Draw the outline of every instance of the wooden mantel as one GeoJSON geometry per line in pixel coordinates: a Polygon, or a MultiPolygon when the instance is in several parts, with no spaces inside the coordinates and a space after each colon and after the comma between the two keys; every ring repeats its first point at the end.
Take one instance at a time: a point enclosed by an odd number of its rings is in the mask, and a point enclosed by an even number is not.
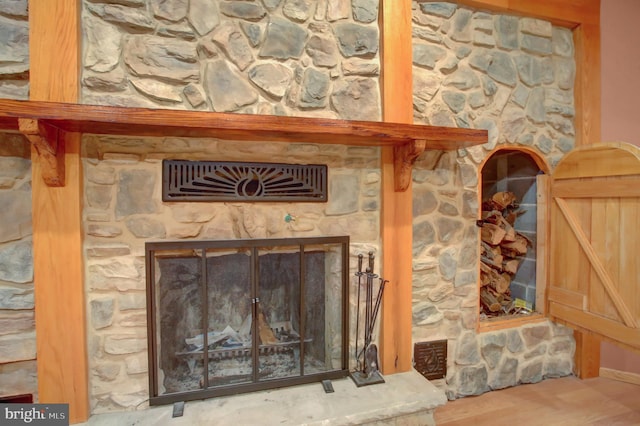
{"type": "Polygon", "coordinates": [[[425,149],[452,150],[487,143],[487,130],[452,128],[385,122],[353,121],[330,119],[191,111],[116,107],[33,101],[0,100],[0,129],[20,131],[31,141],[46,167],[41,170],[46,183],[51,186],[64,186],[64,168],[58,161],[63,154],[64,144],[59,142],[64,133],[78,133],[162,137],[209,137],[238,141],[299,142],[358,146],[394,147],[394,178],[396,191],[405,191],[409,185],[413,163],[425,149]]]}

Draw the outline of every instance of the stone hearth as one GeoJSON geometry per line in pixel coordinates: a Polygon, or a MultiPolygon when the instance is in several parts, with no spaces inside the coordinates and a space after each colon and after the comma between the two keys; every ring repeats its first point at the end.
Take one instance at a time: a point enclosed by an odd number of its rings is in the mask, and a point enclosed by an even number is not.
{"type": "Polygon", "coordinates": [[[444,392],[416,372],[412,371],[385,377],[386,383],[359,388],[348,378],[332,381],[335,392],[325,393],[320,383],[309,384],[274,390],[185,403],[184,416],[172,418],[172,406],[155,407],[142,411],[101,414],[92,416],[85,426],[109,426],[115,424],[190,426],[215,424],[219,426],[234,425],[345,425],[366,424],[387,425],[412,424],[428,426],[435,425],[433,413],[436,408],[446,403],[444,392]]]}

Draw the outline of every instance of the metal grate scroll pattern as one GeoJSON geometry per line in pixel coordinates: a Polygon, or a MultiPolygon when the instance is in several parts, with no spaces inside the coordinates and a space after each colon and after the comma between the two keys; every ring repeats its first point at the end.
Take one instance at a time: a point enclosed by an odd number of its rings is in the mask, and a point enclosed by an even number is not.
{"type": "Polygon", "coordinates": [[[327,202],[327,165],[301,165],[262,163],[165,160],[163,164],[163,201],[265,201],[275,201],[290,202],[294,201],[327,202]]]}

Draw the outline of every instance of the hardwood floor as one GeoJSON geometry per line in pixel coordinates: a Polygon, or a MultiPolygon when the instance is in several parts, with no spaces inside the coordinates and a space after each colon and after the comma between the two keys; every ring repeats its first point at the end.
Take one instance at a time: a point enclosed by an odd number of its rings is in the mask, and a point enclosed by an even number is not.
{"type": "Polygon", "coordinates": [[[596,425],[610,426],[617,425],[640,425],[640,386],[601,377],[582,380],[575,377],[567,377],[556,379],[550,379],[534,384],[522,385],[497,391],[489,392],[479,396],[468,397],[449,402],[435,411],[435,419],[438,426],[470,425],[475,426],[489,425],[493,426],[506,425],[543,426],[562,425],[575,426],[596,425]]]}

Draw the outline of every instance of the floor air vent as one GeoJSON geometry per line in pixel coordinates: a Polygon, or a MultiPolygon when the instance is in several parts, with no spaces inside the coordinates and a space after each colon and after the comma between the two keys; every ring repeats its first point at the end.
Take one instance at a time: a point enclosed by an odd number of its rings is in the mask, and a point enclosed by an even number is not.
{"type": "Polygon", "coordinates": [[[278,201],[289,202],[294,201],[327,202],[327,165],[301,165],[260,163],[165,160],[163,164],[163,201],[266,201],[278,201]]]}
{"type": "Polygon", "coordinates": [[[445,378],[447,373],[447,339],[427,342],[414,343],[414,368],[422,375],[429,380],[435,380],[445,378]]]}

